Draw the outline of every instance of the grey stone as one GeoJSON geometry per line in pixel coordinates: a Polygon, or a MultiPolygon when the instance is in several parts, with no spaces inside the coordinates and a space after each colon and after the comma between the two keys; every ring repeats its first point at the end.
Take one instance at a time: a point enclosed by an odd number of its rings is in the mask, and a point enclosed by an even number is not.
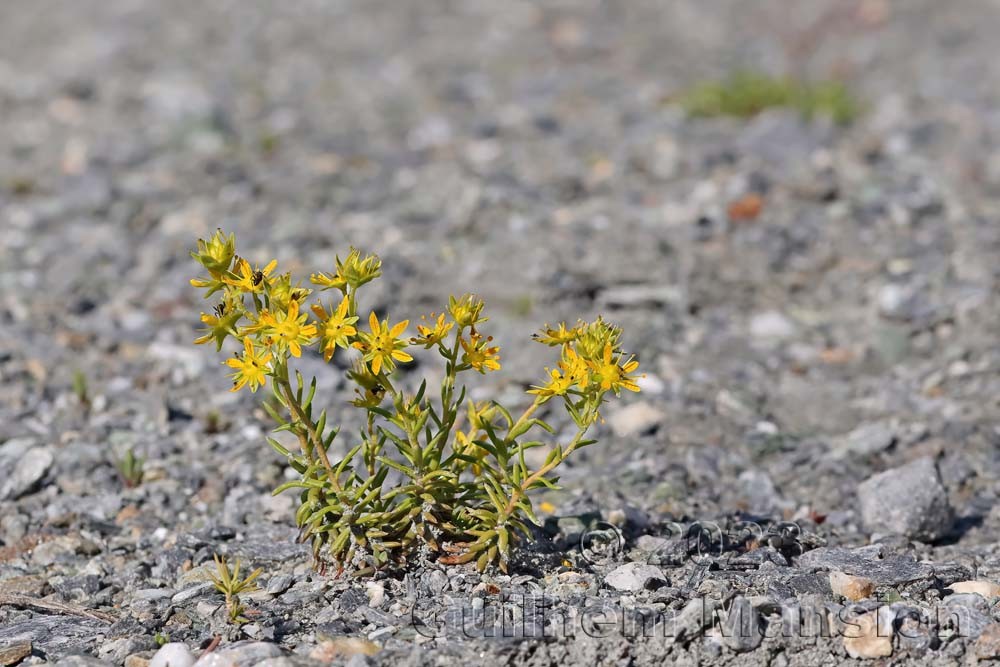
{"type": "Polygon", "coordinates": [[[763,631],[760,614],[753,606],[748,598],[738,594],[732,601],[721,627],[724,645],[736,652],[741,653],[753,650],[761,644],[763,637],[763,631]]]}
{"type": "Polygon", "coordinates": [[[147,589],[141,589],[137,590],[132,593],[133,598],[139,600],[157,601],[173,597],[177,591],[167,588],[149,588],[147,589]]]}
{"type": "Polygon", "coordinates": [[[952,527],[953,513],[933,460],[928,457],[923,457],[906,465],[874,475],[859,485],[858,492],[862,518],[866,528],[870,531],[896,533],[918,540],[931,541],[943,537],[952,527]]]}
{"type": "Polygon", "coordinates": [[[55,661],[53,664],[59,667],[113,667],[114,663],[86,655],[68,655],[55,661]]]}
{"type": "Polygon", "coordinates": [[[284,574],[279,574],[270,578],[266,587],[266,592],[273,595],[279,595],[287,591],[291,586],[294,581],[292,576],[284,574]]]}
{"type": "Polygon", "coordinates": [[[881,554],[878,550],[849,549],[842,547],[820,547],[804,554],[796,559],[796,564],[800,567],[837,571],[856,576],[863,576],[870,579],[879,585],[896,585],[931,578],[934,573],[933,568],[929,565],[917,562],[912,556],[901,554],[881,554]]]}
{"type": "Polygon", "coordinates": [[[702,635],[706,628],[710,627],[714,621],[715,613],[718,608],[718,602],[712,598],[702,597],[690,600],[673,618],[668,621],[675,642],[685,644],[702,635]]]}
{"type": "Polygon", "coordinates": [[[248,665],[255,664],[268,658],[282,657],[285,651],[275,643],[251,641],[237,643],[223,649],[217,650],[216,654],[233,664],[240,665],[248,665]]]}
{"type": "Polygon", "coordinates": [[[876,454],[889,448],[896,439],[896,430],[893,424],[885,421],[880,421],[861,425],[840,439],[834,446],[831,454],[838,458],[853,456],[864,457],[876,454]]]}
{"type": "Polygon", "coordinates": [[[29,619],[0,624],[0,643],[12,643],[22,641],[31,641],[35,649],[53,655],[66,655],[74,653],[91,652],[95,646],[97,636],[102,632],[107,630],[107,623],[95,620],[83,618],[39,615],[29,619]]]}
{"type": "Polygon", "coordinates": [[[945,628],[951,630],[960,637],[968,639],[974,639],[980,636],[985,629],[993,623],[988,605],[981,596],[974,594],[959,594],[948,597],[937,614],[937,621],[945,628]]]}
{"type": "Polygon", "coordinates": [[[50,449],[46,447],[33,447],[22,453],[4,457],[4,452],[0,450],[0,459],[5,469],[13,471],[0,482],[0,500],[9,500],[18,498],[32,490],[42,479],[54,461],[54,457],[50,449]]]}
{"type": "Polygon", "coordinates": [[[171,597],[171,601],[176,604],[182,604],[189,601],[204,595],[210,594],[215,590],[214,585],[210,582],[203,582],[187,588],[176,593],[171,597]]]}

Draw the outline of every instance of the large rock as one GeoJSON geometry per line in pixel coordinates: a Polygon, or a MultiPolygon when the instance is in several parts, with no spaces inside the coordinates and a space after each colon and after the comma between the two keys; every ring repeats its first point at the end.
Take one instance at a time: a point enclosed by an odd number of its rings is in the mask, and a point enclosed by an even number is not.
{"type": "Polygon", "coordinates": [[[929,565],[916,561],[912,555],[886,553],[876,545],[851,550],[843,547],[822,547],[806,552],[795,560],[798,567],[839,572],[858,577],[864,577],[872,581],[877,585],[896,586],[915,581],[928,579],[934,575],[934,569],[929,565]]]}
{"type": "Polygon", "coordinates": [[[867,529],[873,532],[894,533],[922,541],[932,541],[943,537],[951,528],[953,515],[947,496],[934,461],[928,457],[923,457],[903,466],[874,475],[860,484],[858,490],[862,519],[867,529]]]}

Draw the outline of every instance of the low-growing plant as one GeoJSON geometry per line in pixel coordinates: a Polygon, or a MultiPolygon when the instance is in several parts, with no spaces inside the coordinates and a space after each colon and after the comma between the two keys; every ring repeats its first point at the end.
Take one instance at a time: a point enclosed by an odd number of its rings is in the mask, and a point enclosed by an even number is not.
{"type": "Polygon", "coordinates": [[[352,248],[331,273],[314,273],[309,280],[319,293],[333,293],[333,301],[305,304],[314,291],[275,271],[275,260],[261,268],[236,255],[234,236],[219,231],[192,253],[209,274],[191,282],[219,300],[212,313],[200,315],[206,330],[196,343],[214,342],[220,350],[227,339],[234,339],[241,349],[224,363],[232,369],[233,391],[270,386],[272,396],[262,404],[281,430],[296,436],[298,448],[288,448],[269,436],[268,441],[300,475],[274,492],[298,489],[300,502],[295,519],[317,562],[364,574],[402,562],[419,550],[446,563],[476,562],[479,571],[494,563],[506,572],[513,543],[530,534],[527,520],[538,524],[529,494],[539,488],[556,488],[555,469],[576,451],[595,442],[585,437],[609,395],[639,390],[634,373],[639,363],[620,349],[621,330],[601,319],[544,329],[534,340],[560,350],[556,368],[547,369],[541,383],[528,389],[533,401],[516,417],[496,401],[472,402],[459,379],[470,372],[483,374],[500,369],[499,348],[485,332],[484,302],[473,295],[451,296],[444,312],[423,317],[413,337],[404,336],[410,320],[392,321],[371,310],[363,322],[359,302],[362,287],[381,275],[381,260],[352,248]],[[356,358],[346,376],[355,384],[353,406],[364,412],[364,424],[342,449],[333,444],[340,433],[327,410],[316,408],[316,378],[307,381],[291,365],[311,346],[327,361],[352,349],[356,358]],[[445,366],[440,386],[431,391],[425,379],[412,391],[405,391],[393,371],[413,360],[408,348],[435,350],[445,366]],[[561,402],[577,427],[566,441],[555,437],[553,428],[537,416],[541,408],[554,398],[561,402]],[[528,465],[528,450],[548,447],[543,464],[528,465]]]}
{"type": "Polygon", "coordinates": [[[133,448],[129,447],[121,457],[116,457],[114,462],[115,466],[124,485],[128,488],[134,488],[141,484],[144,474],[144,459],[136,455],[133,448]]]}
{"type": "Polygon", "coordinates": [[[246,608],[242,605],[239,594],[256,591],[258,587],[255,580],[262,574],[263,570],[259,567],[245,577],[241,577],[241,563],[238,558],[231,569],[224,556],[215,555],[213,557],[216,565],[217,573],[208,575],[217,591],[223,594],[225,598],[225,605],[229,622],[238,625],[248,622],[244,615],[246,608]]]}
{"type": "Polygon", "coordinates": [[[826,116],[843,125],[850,122],[859,114],[860,104],[844,84],[838,81],[826,81],[813,83],[745,71],[735,73],[723,80],[703,83],[695,86],[681,94],[679,101],[687,113],[694,116],[723,116],[750,117],[770,108],[783,107],[797,110],[805,117],[826,116]]]}

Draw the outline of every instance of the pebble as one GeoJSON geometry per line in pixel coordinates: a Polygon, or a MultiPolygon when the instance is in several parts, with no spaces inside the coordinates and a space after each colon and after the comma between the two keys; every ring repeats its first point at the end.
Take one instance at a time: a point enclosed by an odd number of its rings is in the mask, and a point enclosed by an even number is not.
{"type": "Polygon", "coordinates": [[[369,605],[373,608],[377,608],[381,606],[385,599],[385,585],[381,582],[367,582],[365,585],[366,593],[369,599],[369,605]]]}
{"type": "Polygon", "coordinates": [[[973,646],[971,651],[973,656],[979,660],[994,660],[1000,657],[1000,624],[996,623],[992,623],[983,630],[973,646]]]}
{"type": "Polygon", "coordinates": [[[214,585],[209,582],[204,582],[190,587],[176,593],[171,597],[171,601],[176,604],[181,604],[206,594],[211,593],[214,589],[214,585]]]}
{"type": "Polygon", "coordinates": [[[294,581],[292,576],[285,574],[279,574],[271,577],[265,590],[268,594],[275,595],[279,595],[285,592],[290,588],[294,581]]]}
{"type": "Polygon", "coordinates": [[[281,647],[274,643],[257,641],[247,641],[233,644],[227,647],[218,649],[198,660],[197,665],[204,667],[201,662],[208,656],[215,656],[229,665],[253,665],[270,658],[278,658],[284,656],[285,652],[281,647]]]}
{"type": "Polygon", "coordinates": [[[195,658],[184,643],[174,642],[164,644],[157,651],[149,661],[148,667],[190,667],[195,664],[195,658]]]}
{"type": "Polygon", "coordinates": [[[672,620],[672,633],[674,641],[686,644],[700,636],[706,628],[710,627],[714,621],[715,613],[718,608],[718,602],[710,597],[699,597],[690,600],[672,620]]]}
{"type": "Polygon", "coordinates": [[[870,456],[888,449],[896,439],[895,429],[893,425],[887,422],[880,421],[861,425],[841,438],[835,443],[831,453],[835,458],[856,457],[860,458],[870,456]]]}
{"type": "Polygon", "coordinates": [[[871,659],[891,656],[893,651],[893,614],[886,606],[877,610],[863,614],[846,622],[843,629],[843,644],[849,656],[856,659],[871,659]]]}
{"type": "Polygon", "coordinates": [[[365,639],[354,637],[341,637],[331,640],[323,641],[312,650],[308,656],[323,663],[328,663],[334,660],[356,655],[373,656],[381,650],[378,645],[365,639]]]}
{"type": "Polygon", "coordinates": [[[749,599],[739,594],[732,601],[722,627],[723,644],[738,653],[750,651],[756,648],[761,644],[763,637],[763,631],[760,614],[754,607],[749,599]]]}
{"type": "Polygon", "coordinates": [[[983,580],[976,580],[974,581],[962,581],[953,583],[948,586],[954,594],[971,593],[980,595],[987,600],[991,600],[1000,596],[1000,586],[992,582],[983,580]]]}
{"type": "Polygon", "coordinates": [[[929,457],[923,457],[908,464],[872,476],[859,485],[858,491],[862,520],[866,528],[871,532],[894,533],[922,541],[933,541],[946,535],[952,527],[953,513],[934,461],[929,457]]]}
{"type": "Polygon", "coordinates": [[[682,292],[674,285],[631,285],[610,287],[599,292],[596,298],[599,308],[651,308],[673,303],[679,303],[682,299],[682,292]]]}
{"type": "Polygon", "coordinates": [[[55,459],[52,452],[48,447],[32,447],[21,455],[2,456],[10,450],[6,444],[0,451],[0,462],[5,470],[11,470],[0,483],[0,500],[11,500],[19,498],[33,489],[43,478],[55,459]],[[13,465],[12,471],[9,466],[13,465]]]}
{"type": "Polygon", "coordinates": [[[614,410],[608,419],[610,426],[617,437],[624,438],[647,434],[655,430],[665,420],[666,415],[663,411],[647,401],[637,401],[625,405],[614,410]]]}
{"type": "Polygon", "coordinates": [[[855,576],[836,571],[832,571],[829,575],[829,581],[832,592],[835,595],[841,596],[855,602],[869,598],[873,593],[875,589],[875,583],[867,578],[859,576],[855,576]]]}
{"type": "Polygon", "coordinates": [[[768,311],[752,315],[749,324],[749,332],[752,337],[764,340],[784,340],[795,336],[797,332],[797,326],[782,313],[775,311],[768,311]]]}
{"type": "Polygon", "coordinates": [[[638,591],[668,585],[668,579],[658,567],[636,562],[631,562],[622,565],[610,572],[605,578],[605,584],[617,590],[626,591],[638,591]]]}
{"type": "Polygon", "coordinates": [[[18,663],[32,652],[32,646],[31,642],[23,641],[25,642],[16,642],[6,645],[0,647],[0,667],[7,667],[18,663]]]}

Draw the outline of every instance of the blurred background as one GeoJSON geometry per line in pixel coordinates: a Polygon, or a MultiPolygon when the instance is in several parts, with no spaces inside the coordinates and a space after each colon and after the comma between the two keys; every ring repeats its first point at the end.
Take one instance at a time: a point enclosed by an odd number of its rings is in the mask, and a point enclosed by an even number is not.
{"type": "MultiPolygon", "coordinates": [[[[136,502],[150,526],[218,519],[237,526],[263,507],[278,525],[289,525],[288,507],[267,494],[282,472],[260,439],[266,425],[249,394],[234,395],[214,350],[193,346],[200,312],[211,308],[187,282],[198,270],[187,252],[218,227],[237,233],[240,255],[305,277],[354,245],[382,256],[386,276],[369,291],[367,304],[400,319],[440,309],[451,292],[476,291],[485,297],[505,369],[477,385],[516,402],[553,358],[528,338],[541,324],[602,313],[622,326],[646,373],[644,392],[607,410],[603,447],[588,449],[567,470],[558,512],[576,503],[702,516],[745,509],[773,516],[829,515],[847,530],[855,519],[855,482],[924,452],[940,457],[944,481],[967,515],[983,515],[996,493],[998,198],[1000,194],[997,35],[1000,7],[991,0],[705,1],[245,1],[4,2],[0,14],[0,462],[13,480],[0,489],[0,542],[15,545],[43,521],[86,501],[88,512],[109,520],[136,502]],[[146,491],[123,491],[115,463],[129,451],[146,460],[146,491]]],[[[320,373],[332,405],[351,397],[342,380],[313,355],[304,370],[320,373]]]]}

